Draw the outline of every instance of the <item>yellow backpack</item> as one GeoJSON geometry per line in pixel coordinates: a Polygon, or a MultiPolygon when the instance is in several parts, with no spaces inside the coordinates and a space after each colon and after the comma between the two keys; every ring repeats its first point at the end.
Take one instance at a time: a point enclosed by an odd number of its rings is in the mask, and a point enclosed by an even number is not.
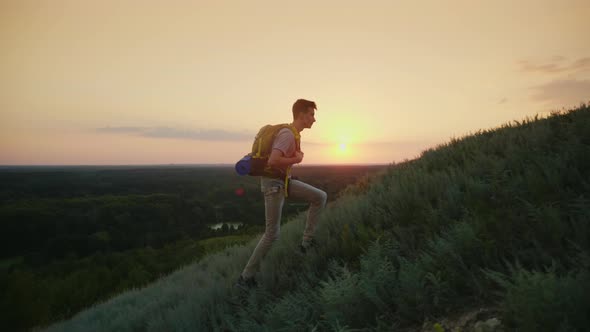
{"type": "Polygon", "coordinates": [[[296,144],[296,151],[300,151],[300,134],[291,124],[279,124],[277,125],[267,125],[261,128],[256,136],[252,146],[252,151],[236,163],[235,168],[236,172],[241,175],[264,176],[274,178],[284,179],[284,183],[285,197],[288,197],[288,192],[289,178],[291,167],[287,168],[286,172],[273,168],[268,165],[268,160],[272,151],[272,145],[279,131],[284,128],[288,128],[294,133],[296,144]]]}
{"type": "Polygon", "coordinates": [[[251,158],[251,169],[249,175],[260,176],[266,176],[270,177],[281,178],[284,176],[288,176],[288,172],[285,174],[279,170],[271,168],[268,164],[268,159],[272,151],[272,147],[274,140],[278,134],[279,131],[284,128],[288,128],[294,133],[296,144],[296,150],[300,152],[300,134],[291,124],[278,124],[276,125],[267,125],[262,127],[259,131],[254,140],[250,154],[251,158]]]}

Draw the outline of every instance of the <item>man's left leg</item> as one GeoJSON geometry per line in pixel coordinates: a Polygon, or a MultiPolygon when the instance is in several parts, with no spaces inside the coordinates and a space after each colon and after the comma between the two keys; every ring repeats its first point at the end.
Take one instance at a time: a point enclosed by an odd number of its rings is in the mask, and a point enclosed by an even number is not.
{"type": "Polygon", "coordinates": [[[327,193],[322,190],[298,180],[290,180],[289,187],[289,198],[306,201],[310,203],[310,205],[307,216],[306,224],[303,235],[302,247],[307,248],[311,243],[315,232],[315,228],[319,214],[326,204],[327,198],[327,193]]]}

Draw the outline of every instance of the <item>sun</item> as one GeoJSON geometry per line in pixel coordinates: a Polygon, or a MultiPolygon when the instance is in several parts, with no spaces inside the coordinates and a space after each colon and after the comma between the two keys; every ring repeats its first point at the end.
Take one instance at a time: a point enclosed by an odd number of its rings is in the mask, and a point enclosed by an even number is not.
{"type": "Polygon", "coordinates": [[[371,131],[368,125],[365,117],[361,117],[358,112],[342,111],[344,112],[326,114],[325,118],[322,116],[322,130],[314,133],[315,137],[317,141],[323,142],[325,148],[323,148],[325,152],[324,157],[332,163],[356,163],[362,154],[361,147],[363,142],[371,131]]]}
{"type": "Polygon", "coordinates": [[[339,162],[349,161],[348,160],[351,156],[351,147],[349,141],[345,140],[341,140],[333,146],[333,156],[336,157],[339,162]]]}
{"type": "Polygon", "coordinates": [[[339,151],[343,153],[347,151],[347,144],[345,143],[340,143],[339,146],[339,151]]]}

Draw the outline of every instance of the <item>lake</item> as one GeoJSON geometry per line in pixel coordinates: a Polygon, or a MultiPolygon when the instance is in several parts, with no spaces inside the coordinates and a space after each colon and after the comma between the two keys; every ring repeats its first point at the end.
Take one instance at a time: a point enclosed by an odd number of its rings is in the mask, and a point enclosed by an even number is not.
{"type": "Polygon", "coordinates": [[[223,224],[227,224],[230,227],[234,229],[237,229],[238,227],[243,225],[243,223],[239,222],[226,222],[224,223],[220,223],[212,224],[208,226],[211,229],[216,230],[220,229],[223,225],[223,224]]]}

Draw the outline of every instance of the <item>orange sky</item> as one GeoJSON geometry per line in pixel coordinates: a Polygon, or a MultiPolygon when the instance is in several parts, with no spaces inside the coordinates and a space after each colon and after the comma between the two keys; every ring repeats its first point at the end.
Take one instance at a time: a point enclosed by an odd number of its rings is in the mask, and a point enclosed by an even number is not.
{"type": "Polygon", "coordinates": [[[263,124],[291,121],[290,105],[299,97],[314,100],[318,105],[316,125],[301,134],[306,163],[388,163],[418,156],[422,150],[478,130],[499,126],[508,121],[590,101],[590,8],[587,1],[179,1],[60,1],[5,1],[0,2],[0,164],[131,164],[234,163],[249,150],[254,135],[263,124]]]}

